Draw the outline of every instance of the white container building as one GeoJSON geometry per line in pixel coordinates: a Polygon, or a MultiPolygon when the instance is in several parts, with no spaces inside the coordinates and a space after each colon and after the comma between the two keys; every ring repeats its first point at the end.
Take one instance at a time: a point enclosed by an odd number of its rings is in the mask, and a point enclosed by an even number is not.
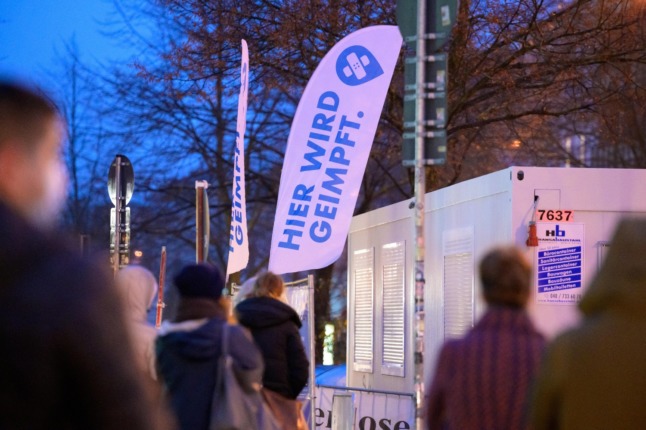
{"type": "MultiPolygon", "coordinates": [[[[427,194],[425,201],[425,332],[424,377],[427,382],[434,371],[437,354],[444,340],[463,335],[483,313],[485,305],[480,293],[477,265],[484,254],[493,246],[514,244],[521,248],[533,266],[532,294],[528,310],[539,330],[549,337],[576,323],[578,318],[577,303],[601,264],[618,220],[625,216],[646,216],[646,170],[511,167],[427,194]],[[538,246],[527,246],[529,223],[536,221],[538,246]]],[[[408,200],[353,217],[348,239],[348,322],[347,387],[414,393],[414,287],[415,245],[413,200],[408,200]]]]}

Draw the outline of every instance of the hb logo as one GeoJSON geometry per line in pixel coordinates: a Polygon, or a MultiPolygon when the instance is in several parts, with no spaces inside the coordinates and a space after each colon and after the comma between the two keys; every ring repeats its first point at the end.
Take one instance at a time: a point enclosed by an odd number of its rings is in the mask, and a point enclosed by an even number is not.
{"type": "Polygon", "coordinates": [[[367,82],[383,74],[383,70],[374,56],[369,50],[362,46],[358,45],[354,45],[347,48],[341,53],[336,62],[336,69],[337,75],[342,82],[350,86],[356,86],[367,82]]]}
{"type": "Polygon", "coordinates": [[[554,230],[546,230],[546,234],[545,232],[546,237],[552,236],[555,237],[565,237],[565,230],[562,230],[560,229],[558,224],[557,224],[554,230]]]}

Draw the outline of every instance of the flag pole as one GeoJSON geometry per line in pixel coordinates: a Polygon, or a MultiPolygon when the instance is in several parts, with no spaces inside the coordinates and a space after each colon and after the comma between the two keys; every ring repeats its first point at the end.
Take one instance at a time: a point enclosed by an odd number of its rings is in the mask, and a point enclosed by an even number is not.
{"type": "Polygon", "coordinates": [[[158,296],[156,318],[156,322],[155,326],[158,330],[160,328],[162,320],[163,308],[166,306],[163,300],[165,279],[166,263],[166,247],[162,246],[161,252],[160,269],[158,286],[158,296]]]}

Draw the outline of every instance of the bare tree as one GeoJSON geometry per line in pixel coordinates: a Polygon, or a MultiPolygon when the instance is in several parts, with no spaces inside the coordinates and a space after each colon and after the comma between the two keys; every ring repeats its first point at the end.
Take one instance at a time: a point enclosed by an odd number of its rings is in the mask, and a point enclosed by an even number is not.
{"type": "Polygon", "coordinates": [[[602,143],[592,124],[602,121],[604,106],[634,91],[637,83],[627,70],[644,70],[646,55],[643,33],[644,23],[643,7],[630,0],[558,0],[499,2],[483,0],[460,1],[459,21],[454,30],[450,51],[449,135],[450,139],[448,165],[436,170],[436,182],[431,185],[436,188],[488,172],[504,166],[506,159],[500,157],[500,152],[513,153],[516,160],[537,165],[557,165],[568,157],[562,144],[571,132],[587,134],[589,143],[602,143]]]}
{"type": "MultiPolygon", "coordinates": [[[[119,70],[109,77],[110,89],[106,95],[118,109],[104,112],[113,120],[113,133],[145,155],[138,160],[138,187],[156,205],[135,221],[138,234],[166,234],[188,244],[194,240],[192,217],[194,213],[192,183],[193,179],[205,179],[210,183],[212,244],[211,260],[223,267],[227,259],[237,96],[239,87],[240,39],[246,39],[250,47],[251,75],[245,161],[247,169],[247,196],[251,257],[247,272],[252,274],[266,265],[284,151],[292,118],[302,91],[320,60],[337,41],[354,30],[371,24],[393,22],[395,2],[302,2],[206,0],[185,2],[170,0],[148,5],[144,11],[164,29],[150,45],[152,54],[135,63],[135,72],[119,70]]],[[[400,91],[394,86],[390,93],[358,208],[363,211],[406,197],[410,194],[408,179],[392,143],[400,134],[400,91]]],[[[329,320],[329,283],[333,266],[317,272],[317,332],[323,332],[323,324],[329,320]]],[[[119,1],[122,10],[126,11],[126,3],[119,1]]]]}
{"type": "MultiPolygon", "coordinates": [[[[133,68],[116,70],[105,75],[109,90],[101,97],[110,101],[104,114],[112,134],[139,154],[136,161],[143,206],[135,225],[144,235],[173,237],[189,249],[193,241],[194,179],[204,179],[210,182],[213,261],[222,266],[226,263],[238,85],[240,39],[246,39],[250,48],[251,75],[246,154],[249,231],[252,245],[249,274],[266,265],[283,156],[291,122],[304,87],[322,58],[337,41],[354,30],[373,24],[395,24],[395,1],[245,0],[167,0],[144,2],[120,0],[117,4],[126,25],[114,34],[141,42],[141,53],[133,68]],[[145,14],[155,28],[148,38],[132,33],[132,21],[145,14]]],[[[587,165],[578,152],[563,146],[564,138],[585,135],[586,154],[591,154],[594,146],[625,165],[638,165],[643,157],[643,130],[638,126],[643,117],[644,13],[632,0],[461,0],[458,22],[452,35],[449,54],[448,159],[446,165],[429,170],[429,189],[438,188],[513,164],[560,165],[568,158],[575,165],[587,165]]],[[[400,161],[403,65],[399,63],[390,88],[355,212],[359,213],[411,196],[411,182],[400,161]]],[[[317,271],[317,334],[329,318],[329,297],[333,266],[317,271]]]]}
{"type": "Polygon", "coordinates": [[[64,220],[66,225],[74,234],[86,236],[93,250],[107,249],[109,233],[109,211],[110,205],[106,188],[108,168],[110,159],[110,143],[106,138],[101,119],[97,114],[99,107],[98,101],[93,97],[96,90],[93,71],[82,61],[74,39],[65,45],[63,52],[57,54],[59,59],[58,67],[50,71],[51,79],[54,83],[54,96],[65,121],[66,131],[66,144],[64,154],[69,176],[69,193],[64,220]]]}

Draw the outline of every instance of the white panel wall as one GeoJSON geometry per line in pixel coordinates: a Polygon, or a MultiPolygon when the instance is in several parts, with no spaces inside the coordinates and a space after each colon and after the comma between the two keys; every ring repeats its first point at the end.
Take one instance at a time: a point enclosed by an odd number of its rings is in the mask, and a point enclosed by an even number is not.
{"type": "MultiPolygon", "coordinates": [[[[486,309],[479,292],[480,286],[477,274],[477,265],[484,254],[493,246],[515,244],[524,250],[526,256],[535,266],[537,249],[525,246],[529,223],[534,212],[534,197],[539,196],[537,209],[574,211],[574,221],[583,225],[584,233],[582,269],[584,291],[598,269],[617,222],[622,216],[646,216],[646,170],[513,167],[427,194],[425,205],[425,278],[425,380],[433,374],[437,354],[446,337],[465,330],[470,314],[476,322],[486,309]],[[456,234],[464,239],[470,235],[471,239],[460,243],[470,249],[454,251],[456,234]],[[445,291],[446,285],[457,285],[458,291],[445,291]]],[[[349,256],[348,280],[349,296],[348,359],[348,385],[356,387],[413,392],[413,362],[414,242],[414,214],[409,200],[358,216],[353,219],[348,240],[348,255],[359,249],[374,249],[374,313],[373,372],[357,372],[352,369],[354,333],[353,298],[353,261],[349,256]],[[392,283],[393,277],[384,276],[383,245],[405,241],[404,288],[405,292],[404,363],[403,376],[388,375],[388,349],[397,339],[392,330],[388,337],[389,346],[384,349],[384,334],[388,329],[384,328],[384,308],[393,305],[384,302],[384,280],[392,283]]],[[[550,338],[578,321],[578,312],[575,304],[559,305],[536,303],[533,296],[528,309],[539,329],[550,338]]]]}

